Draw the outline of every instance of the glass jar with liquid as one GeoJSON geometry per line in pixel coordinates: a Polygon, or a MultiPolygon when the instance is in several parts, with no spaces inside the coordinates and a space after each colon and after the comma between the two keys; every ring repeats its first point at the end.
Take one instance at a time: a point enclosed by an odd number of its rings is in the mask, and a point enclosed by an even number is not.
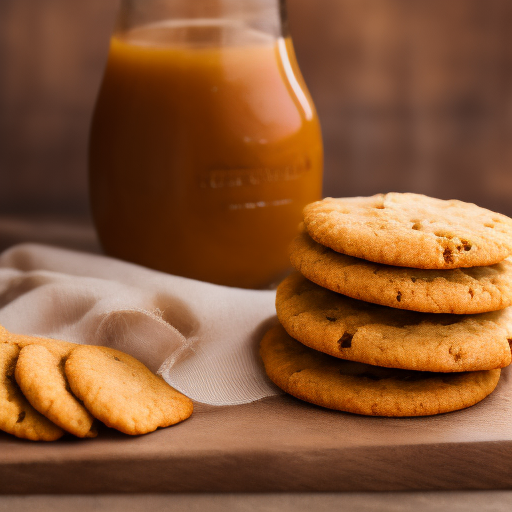
{"type": "Polygon", "coordinates": [[[303,206],[321,197],[323,155],[320,127],[315,109],[299,70],[290,38],[287,34],[283,0],[122,0],[117,27],[111,41],[107,67],[95,109],[91,131],[89,165],[90,196],[93,218],[105,253],[166,272],[225,285],[252,288],[266,287],[280,278],[289,266],[287,247],[298,230],[303,206]]]}

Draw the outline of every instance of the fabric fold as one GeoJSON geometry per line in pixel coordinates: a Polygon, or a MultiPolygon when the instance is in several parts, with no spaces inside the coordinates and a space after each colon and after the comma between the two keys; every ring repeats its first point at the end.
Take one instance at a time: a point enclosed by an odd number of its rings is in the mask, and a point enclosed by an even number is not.
{"type": "Polygon", "coordinates": [[[196,401],[214,405],[231,405],[249,402],[281,393],[266,377],[258,355],[258,346],[265,329],[275,322],[275,292],[229,288],[162,273],[111,258],[35,244],[22,244],[11,248],[0,255],[0,324],[12,332],[63,339],[77,343],[109,346],[127,352],[161,375],[171,385],[196,401]]]}

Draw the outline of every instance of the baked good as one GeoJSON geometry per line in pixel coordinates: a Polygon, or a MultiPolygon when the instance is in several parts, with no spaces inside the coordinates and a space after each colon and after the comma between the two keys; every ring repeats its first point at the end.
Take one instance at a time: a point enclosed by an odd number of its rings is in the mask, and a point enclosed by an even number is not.
{"type": "Polygon", "coordinates": [[[58,439],[64,435],[64,431],[34,409],[24,396],[16,383],[14,374],[16,363],[20,350],[19,346],[13,343],[3,342],[0,345],[0,430],[21,438],[32,440],[52,441],[58,439]]]}
{"type": "Polygon", "coordinates": [[[293,273],[278,286],[276,298],[276,309],[279,320],[289,334],[302,343],[314,349],[339,358],[385,367],[438,372],[456,372],[486,370],[507,366],[511,361],[509,339],[512,339],[512,308],[478,315],[468,315],[428,314],[396,309],[356,300],[323,288],[308,280],[299,273],[293,273]]]}
{"type": "Polygon", "coordinates": [[[311,349],[292,339],[279,324],[268,331],[261,342],[260,351],[267,374],[274,383],[286,392],[302,400],[327,408],[365,415],[394,417],[431,415],[458,410],[474,405],[493,391],[498,382],[501,369],[483,371],[445,374],[380,368],[368,365],[334,358],[311,349]]]}
{"type": "Polygon", "coordinates": [[[93,417],[71,392],[68,385],[64,372],[65,357],[40,344],[33,343],[25,346],[20,350],[15,369],[15,378],[23,394],[34,408],[64,430],[78,437],[96,437],[97,429],[93,417]]]}
{"type": "Polygon", "coordinates": [[[454,200],[443,200],[412,193],[387,193],[369,197],[327,198],[304,207],[304,224],[309,234],[315,241],[336,251],[367,260],[389,265],[428,269],[448,269],[477,266],[494,265],[512,254],[512,219],[470,203],[454,200]]]}
{"type": "Polygon", "coordinates": [[[292,243],[290,253],[291,264],[310,280],[321,286],[356,299],[397,308],[430,313],[474,314],[503,309],[512,304],[512,262],[510,258],[490,266],[440,270],[431,269],[427,270],[393,266],[376,263],[339,253],[314,241],[306,232],[302,232],[292,243]]]}
{"type": "Polygon", "coordinates": [[[125,353],[105,347],[89,346],[77,346],[68,357],[65,364],[65,373],[72,391],[84,404],[88,411],[95,417],[107,425],[127,434],[136,435],[150,432],[159,427],[166,427],[184,420],[192,414],[193,406],[191,400],[167,384],[161,377],[154,374],[139,361],[125,353]]]}

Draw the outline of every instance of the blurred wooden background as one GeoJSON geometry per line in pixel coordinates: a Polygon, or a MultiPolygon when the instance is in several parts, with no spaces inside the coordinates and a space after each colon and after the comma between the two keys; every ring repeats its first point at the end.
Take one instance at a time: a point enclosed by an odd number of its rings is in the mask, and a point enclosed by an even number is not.
{"type": "MultiPolygon", "coordinates": [[[[443,198],[461,198],[512,215],[512,1],[501,0],[288,0],[290,26],[301,67],[317,106],[323,127],[326,160],[324,194],[333,196],[366,195],[384,191],[416,191],[443,198]]],[[[0,0],[0,215],[64,215],[80,218],[88,215],[86,180],[86,151],[88,127],[106,56],[118,2],[114,0],[0,0]]]]}

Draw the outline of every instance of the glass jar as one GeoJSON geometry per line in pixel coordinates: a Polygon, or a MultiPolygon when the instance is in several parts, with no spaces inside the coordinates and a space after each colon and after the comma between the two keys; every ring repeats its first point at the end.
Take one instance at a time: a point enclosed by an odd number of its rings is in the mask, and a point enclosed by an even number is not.
{"type": "Polygon", "coordinates": [[[287,32],[284,3],[276,0],[123,0],[92,122],[89,159],[89,179],[92,214],[102,246],[107,254],[166,272],[225,285],[252,288],[266,287],[280,278],[289,268],[287,247],[297,231],[303,206],[321,197],[323,154],[320,127],[316,112],[298,67],[291,40],[287,32]]]}

